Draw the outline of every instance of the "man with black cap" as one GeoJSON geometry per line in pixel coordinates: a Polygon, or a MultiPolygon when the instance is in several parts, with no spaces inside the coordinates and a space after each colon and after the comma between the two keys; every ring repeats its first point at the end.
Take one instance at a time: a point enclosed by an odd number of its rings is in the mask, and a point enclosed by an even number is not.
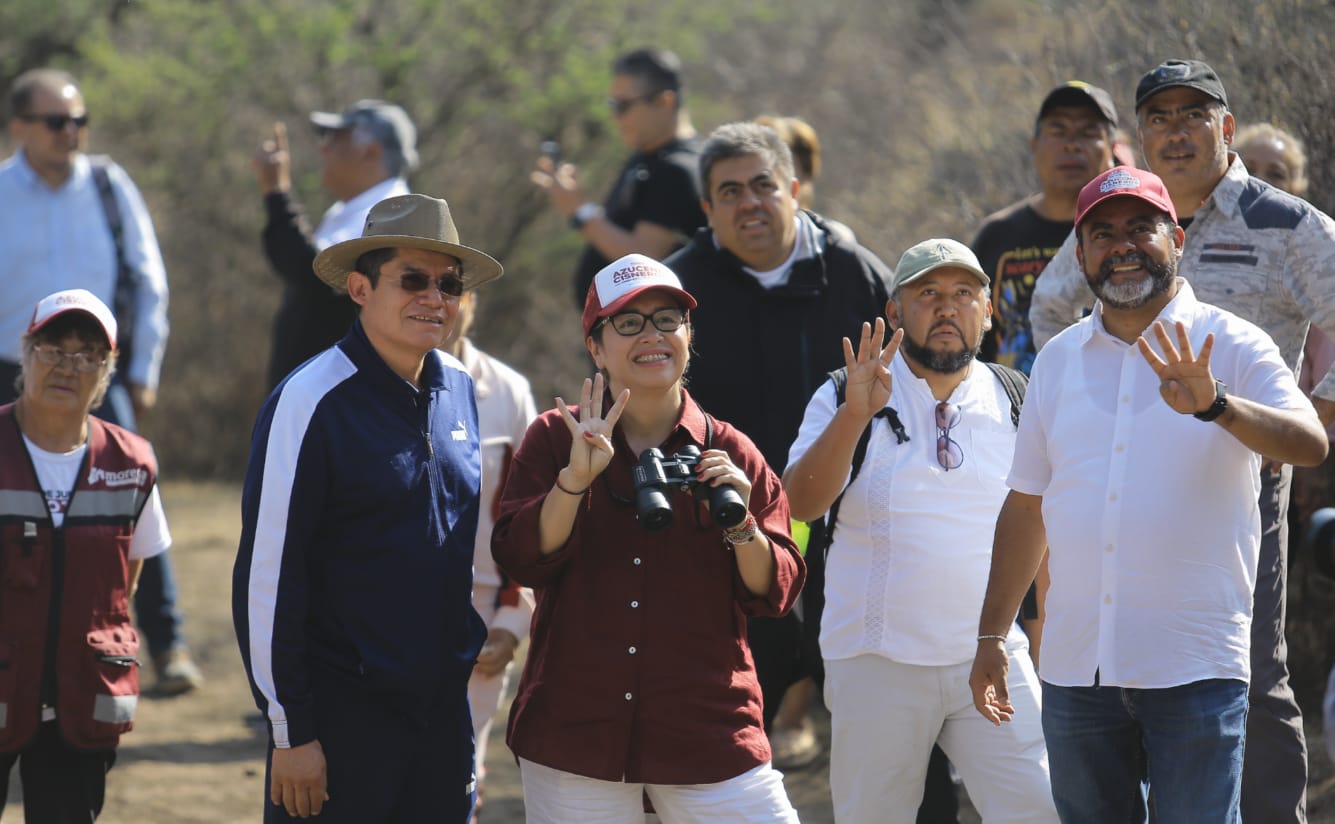
{"type": "Polygon", "coordinates": [[[322,185],[335,199],[313,233],[291,191],[290,157],[285,124],[274,123],[273,136],[262,144],[252,161],[263,194],[267,219],[262,237],[264,249],[272,268],[285,281],[282,301],[275,317],[268,386],[274,387],[294,368],[344,337],[356,310],[345,294],[332,290],[313,276],[311,266],[316,255],[333,244],[359,236],[370,207],[384,199],[409,193],[406,177],[418,164],[415,126],[403,108],[377,99],[360,100],[341,113],[312,112],[309,120],[318,133],[322,185]]]}
{"type": "Polygon", "coordinates": [[[279,385],[259,413],[243,492],[242,535],[234,572],[233,615],[243,659],[258,706],[269,723],[271,749],[265,822],[317,814],[335,822],[467,821],[476,789],[467,683],[487,631],[471,605],[473,547],[479,512],[480,448],[473,382],[461,362],[439,350],[456,319],[462,293],[503,274],[495,259],[461,244],[445,201],[415,194],[383,200],[370,210],[362,236],[333,245],[315,258],[314,271],[329,288],[346,291],[360,312],[344,340],[307,362],[279,385]]]}
{"type": "MultiPolygon", "coordinates": [[[[1197,60],[1168,60],[1142,76],[1136,90],[1138,129],[1145,160],[1166,186],[1186,232],[1180,271],[1201,298],[1262,327],[1275,341],[1286,363],[1297,372],[1309,324],[1335,336],[1335,221],[1306,202],[1253,177],[1231,149],[1235,126],[1222,83],[1212,67],[1197,60]]],[[[1292,467],[1271,463],[1263,467],[1261,493],[1262,544],[1256,584],[1251,643],[1252,669],[1242,807],[1245,821],[1266,823],[1305,822],[1306,750],[1301,714],[1288,681],[1284,632],[1288,534],[1286,513],[1292,467]]],[[[1093,295],[1077,269],[1074,237],[1065,244],[1036,284],[1030,320],[1040,347],[1092,303],[1093,295]]],[[[1325,425],[1335,420],[1335,371],[1333,367],[1313,390],[1313,403],[1325,425]]]]}
{"type": "Polygon", "coordinates": [[[977,710],[998,726],[1020,716],[1007,691],[1007,658],[1000,642],[1046,549],[1052,574],[1043,657],[1043,727],[1049,753],[1054,799],[1063,822],[1146,821],[1146,782],[1160,822],[1238,823],[1244,748],[1251,758],[1248,683],[1251,673],[1249,621],[1263,526],[1257,502],[1262,459],[1314,466],[1327,455],[1326,433],[1273,340],[1258,326],[1198,299],[1191,283],[1178,275],[1186,240],[1164,180],[1139,169],[1117,167],[1092,180],[1079,195],[1076,254],[1084,277],[1098,298],[1092,314],[1052,339],[1035,361],[1007,484],[1012,488],[997,519],[991,571],[979,625],[977,656],[970,678],[977,710]]]}
{"type": "Polygon", "coordinates": [[[1039,274],[1056,253],[1072,229],[1078,192],[1089,180],[1113,166],[1114,135],[1119,121],[1112,99],[1105,90],[1074,79],[1055,88],[1042,100],[1030,142],[1031,158],[1041,189],[1036,193],[985,218],[971,246],[994,283],[995,324],[992,333],[997,362],[1028,373],[1036,351],[1028,318],[1030,298],[1039,274]]]}

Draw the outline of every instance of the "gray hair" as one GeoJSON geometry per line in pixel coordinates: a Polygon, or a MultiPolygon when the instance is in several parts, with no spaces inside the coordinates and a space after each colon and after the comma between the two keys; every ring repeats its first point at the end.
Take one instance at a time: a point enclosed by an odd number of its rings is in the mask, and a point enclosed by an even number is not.
{"type": "Polygon", "coordinates": [[[700,183],[705,200],[711,202],[710,175],[713,166],[720,161],[739,157],[758,156],[764,158],[784,185],[794,181],[794,165],[791,151],[777,131],[770,127],[751,122],[735,122],[722,125],[714,130],[704,145],[699,161],[700,183]]]}

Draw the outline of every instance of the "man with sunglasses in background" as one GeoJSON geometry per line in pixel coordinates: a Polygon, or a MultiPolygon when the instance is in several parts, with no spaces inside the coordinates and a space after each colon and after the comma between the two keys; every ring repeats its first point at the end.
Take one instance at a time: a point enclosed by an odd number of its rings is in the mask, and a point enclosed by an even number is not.
{"type": "MultiPolygon", "coordinates": [[[[1202,61],[1171,59],[1143,74],[1134,92],[1139,136],[1148,168],[1165,182],[1185,233],[1180,272],[1203,299],[1259,326],[1274,339],[1290,369],[1298,372],[1309,325],[1335,336],[1335,221],[1321,211],[1251,175],[1232,147],[1236,125],[1221,81],[1215,70],[1202,61]]],[[[1270,460],[1260,468],[1261,546],[1252,617],[1250,699],[1242,802],[1243,818],[1251,824],[1301,824],[1306,821],[1307,752],[1302,715],[1290,684],[1285,633],[1288,556],[1287,515],[1292,468],[1270,460]]],[[[1041,347],[1094,303],[1094,296],[1079,269],[1073,233],[1037,281],[1032,298],[1031,319],[1035,342],[1041,347]]],[[[1313,403],[1324,424],[1335,422],[1335,367],[1331,368],[1312,391],[1313,403]]]]}
{"type": "MultiPolygon", "coordinates": [[[[142,196],[124,169],[105,156],[87,156],[89,113],[75,79],[67,72],[48,67],[26,71],[13,81],[9,94],[9,132],[17,150],[0,167],[0,281],[6,286],[0,298],[0,402],[13,400],[21,356],[16,345],[38,300],[51,292],[82,287],[113,309],[120,332],[120,364],[103,401],[92,413],[135,432],[141,415],[154,406],[168,333],[168,283],[153,224],[142,196]]],[[[160,694],[180,694],[202,686],[204,679],[185,645],[169,551],[146,560],[133,603],[158,678],[154,689],[160,694]]]]}
{"type": "Polygon", "coordinates": [[[264,199],[266,222],[262,237],[265,255],[285,285],[280,305],[275,316],[269,374],[270,390],[304,361],[339,341],[346,333],[357,308],[344,293],[333,290],[313,275],[312,263],[318,253],[336,243],[358,237],[371,207],[383,199],[410,193],[405,177],[417,167],[416,128],[403,108],[382,100],[360,100],[341,113],[311,112],[310,121],[319,135],[320,183],[336,202],[327,209],[313,233],[310,229],[302,209],[292,193],[291,164],[285,124],[275,122],[272,137],[262,143],[252,161],[264,199]]]}
{"type": "Polygon", "coordinates": [[[933,745],[938,743],[958,770],[984,821],[1056,822],[1039,714],[1039,687],[1025,636],[1012,620],[995,635],[1017,677],[1012,696],[1028,710],[1021,722],[998,730],[975,714],[967,680],[975,649],[974,631],[987,580],[996,515],[1001,508],[1016,435],[1014,386],[1022,374],[975,360],[985,333],[991,326],[990,280],[969,248],[952,239],[929,239],[907,250],[896,267],[884,319],[863,325],[856,346],[844,337],[845,368],[814,393],[789,456],[784,482],[794,517],[814,520],[834,512],[825,579],[826,598],[820,637],[832,731],[830,774],[837,822],[915,822],[933,745]]]}
{"type": "Polygon", "coordinates": [[[462,362],[439,350],[456,322],[462,293],[502,275],[499,262],[461,243],[445,201],[412,193],[382,201],[370,210],[362,236],[329,247],[314,260],[315,273],[331,288],[346,292],[360,311],[344,339],[291,373],[268,398],[256,423],[242,501],[242,533],[233,579],[233,617],[245,668],[271,734],[265,822],[317,815],[332,822],[467,822],[476,789],[467,684],[487,631],[471,604],[472,568],[480,502],[480,440],[473,382],[462,362]]]}
{"type": "Polygon", "coordinates": [[[696,170],[700,144],[685,107],[681,63],[675,54],[665,49],[645,48],[623,54],[614,61],[608,105],[621,140],[632,152],[602,206],[593,202],[580,183],[577,166],[548,153],[539,159],[530,179],[546,192],[552,204],[587,241],[577,264],[573,285],[576,304],[581,310],[594,275],[613,260],[634,252],[661,260],[683,245],[705,221],[699,205],[700,189],[696,170]]]}

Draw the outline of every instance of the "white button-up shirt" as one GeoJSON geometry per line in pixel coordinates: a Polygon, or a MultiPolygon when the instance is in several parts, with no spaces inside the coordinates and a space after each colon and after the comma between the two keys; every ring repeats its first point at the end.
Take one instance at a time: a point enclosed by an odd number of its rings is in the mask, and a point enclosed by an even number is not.
{"type": "MultiPolygon", "coordinates": [[[[1019,492],[1040,496],[1050,553],[1051,588],[1047,594],[1042,679],[1058,686],[1090,686],[1097,672],[1102,685],[1159,689],[1211,678],[1248,679],[1251,610],[1260,539],[1258,506],[1260,457],[1218,425],[1174,412],[1160,396],[1158,377],[1137,349],[1108,334],[1101,323],[1102,304],[1091,315],[1061,333],[1040,351],[1034,365],[1008,484],[1019,492]]],[[[1196,299],[1190,285],[1179,277],[1177,295],[1159,315],[1175,341],[1174,322],[1183,321],[1196,353],[1209,332],[1216,336],[1210,367],[1232,394],[1282,409],[1311,408],[1271,338],[1253,324],[1196,299]]],[[[1157,339],[1147,330],[1152,347],[1160,352],[1157,339]]]]}
{"type": "MultiPolygon", "coordinates": [[[[906,664],[940,667],[970,660],[975,653],[978,618],[988,577],[996,517],[1008,491],[1005,482],[1016,438],[1006,391],[985,365],[975,363],[949,400],[960,408],[960,422],[948,432],[963,453],[962,465],[947,472],[937,460],[936,400],[926,382],[913,374],[899,353],[891,363],[892,393],[887,405],[895,409],[911,440],[900,445],[885,419],[876,419],[860,474],[845,491],[828,557],[820,645],[825,659],[841,659],[873,653],[906,664]]],[[[796,441],[790,449],[789,466],[801,458],[828,425],[836,410],[834,385],[827,381],[810,400],[796,441]]]]}

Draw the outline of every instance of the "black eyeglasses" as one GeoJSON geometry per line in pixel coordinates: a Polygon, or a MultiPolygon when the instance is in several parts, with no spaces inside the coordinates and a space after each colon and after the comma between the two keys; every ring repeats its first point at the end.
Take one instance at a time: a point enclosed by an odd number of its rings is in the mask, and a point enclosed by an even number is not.
{"type": "Polygon", "coordinates": [[[669,333],[674,332],[685,322],[686,314],[681,308],[662,308],[649,315],[633,311],[622,312],[603,319],[598,325],[609,325],[619,335],[628,337],[640,334],[644,329],[646,321],[651,322],[655,328],[662,332],[669,333]]]}
{"type": "Polygon", "coordinates": [[[33,346],[33,352],[40,363],[52,368],[57,368],[67,362],[75,372],[88,373],[98,371],[107,363],[107,354],[103,352],[90,352],[86,351],[68,352],[55,345],[38,344],[33,346]]]}
{"type": "Polygon", "coordinates": [[[72,122],[78,130],[87,126],[89,122],[89,116],[85,114],[77,116],[72,116],[65,114],[23,114],[18,117],[25,122],[43,122],[49,131],[57,133],[63,131],[72,122]]]}
{"type": "Polygon", "coordinates": [[[640,102],[647,102],[659,95],[662,91],[658,91],[629,98],[623,98],[608,97],[605,102],[613,115],[618,117],[623,115],[640,102]]]}
{"type": "Polygon", "coordinates": [[[449,297],[458,297],[462,295],[464,290],[464,284],[460,277],[454,274],[446,274],[434,279],[425,273],[415,272],[411,272],[401,275],[398,281],[398,285],[401,290],[410,293],[418,293],[426,290],[434,285],[438,292],[449,297]]]}
{"type": "Polygon", "coordinates": [[[960,468],[963,464],[964,458],[960,444],[950,437],[949,432],[959,423],[961,416],[960,407],[945,401],[937,403],[935,411],[935,421],[938,431],[936,445],[937,459],[941,467],[947,471],[960,468]]]}

